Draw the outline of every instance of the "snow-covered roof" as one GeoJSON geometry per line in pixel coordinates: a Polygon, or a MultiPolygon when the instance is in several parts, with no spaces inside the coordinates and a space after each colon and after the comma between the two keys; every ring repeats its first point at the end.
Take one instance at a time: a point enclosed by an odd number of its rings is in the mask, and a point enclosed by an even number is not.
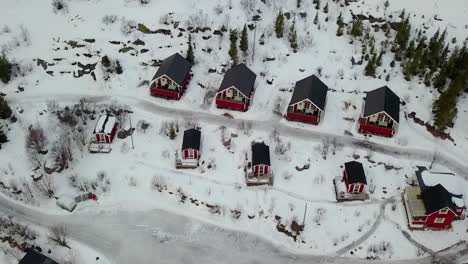
{"type": "Polygon", "coordinates": [[[98,120],[95,128],[94,133],[101,133],[110,134],[116,123],[116,117],[108,114],[106,115],[101,115],[98,120]]]}
{"type": "Polygon", "coordinates": [[[448,191],[453,194],[461,194],[462,192],[460,189],[461,183],[459,178],[455,175],[443,173],[438,173],[430,172],[426,170],[422,172],[422,178],[426,186],[434,186],[438,184],[441,184],[448,191]]]}
{"type": "Polygon", "coordinates": [[[427,171],[423,171],[421,174],[425,185],[429,187],[432,186],[436,186],[439,184],[443,186],[448,192],[452,194],[451,197],[451,201],[458,207],[465,207],[465,203],[462,194],[461,186],[463,186],[460,177],[459,179],[456,175],[444,173],[436,173],[427,171]]]}

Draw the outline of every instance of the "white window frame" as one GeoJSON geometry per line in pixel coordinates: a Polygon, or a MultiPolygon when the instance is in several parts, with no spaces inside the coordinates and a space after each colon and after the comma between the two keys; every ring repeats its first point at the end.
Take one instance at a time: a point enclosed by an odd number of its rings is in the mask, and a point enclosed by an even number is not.
{"type": "Polygon", "coordinates": [[[193,149],[189,149],[188,152],[188,157],[189,159],[193,159],[194,157],[194,150],[193,149]]]}
{"type": "Polygon", "coordinates": [[[449,212],[448,208],[445,208],[440,210],[440,214],[448,214],[448,210],[449,212]]]}
{"type": "Polygon", "coordinates": [[[232,89],[232,96],[235,97],[233,98],[238,97],[238,91],[236,89],[232,89]]]}
{"type": "Polygon", "coordinates": [[[434,223],[439,224],[441,224],[445,222],[445,218],[435,218],[434,223]]]}

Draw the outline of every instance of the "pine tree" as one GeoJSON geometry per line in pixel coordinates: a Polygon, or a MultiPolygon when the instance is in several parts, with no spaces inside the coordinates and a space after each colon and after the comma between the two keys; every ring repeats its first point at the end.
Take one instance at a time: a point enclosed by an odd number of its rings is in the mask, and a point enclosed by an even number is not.
{"type": "Polygon", "coordinates": [[[337,29],[337,31],[336,35],[338,36],[342,36],[344,31],[344,27],[343,25],[339,25],[337,29]]]}
{"type": "Polygon", "coordinates": [[[399,16],[399,18],[404,19],[405,17],[405,9],[403,9],[399,16]]]}
{"type": "Polygon", "coordinates": [[[389,6],[390,5],[389,0],[386,0],[386,3],[385,1],[384,6],[385,10],[387,10],[389,6]]]}
{"type": "Polygon", "coordinates": [[[195,64],[195,60],[193,48],[191,35],[189,34],[188,44],[188,48],[186,57],[187,61],[189,61],[192,65],[195,64]]]}
{"type": "Polygon", "coordinates": [[[342,13],[341,11],[338,17],[336,22],[338,26],[340,26],[344,25],[343,16],[342,18],[342,13]]]}
{"type": "Polygon", "coordinates": [[[375,77],[376,67],[377,59],[377,55],[375,54],[369,59],[368,63],[365,68],[365,74],[366,76],[370,76],[375,77]]]}
{"type": "Polygon", "coordinates": [[[297,33],[295,27],[295,21],[293,21],[293,23],[291,27],[290,26],[289,39],[290,45],[293,50],[294,53],[296,53],[298,49],[297,37],[297,33]]]}
{"type": "Polygon", "coordinates": [[[10,109],[8,102],[4,99],[4,97],[3,96],[0,96],[0,119],[6,119],[10,117],[12,113],[11,107],[10,109]]]}
{"type": "Polygon", "coordinates": [[[433,86],[440,91],[444,88],[447,82],[447,73],[445,69],[443,67],[434,77],[432,81],[433,81],[433,86]]]}
{"type": "Polygon", "coordinates": [[[427,71],[425,75],[424,76],[424,83],[426,87],[430,87],[431,85],[431,83],[432,75],[430,71],[427,71]]]}
{"type": "Polygon", "coordinates": [[[248,48],[248,38],[247,27],[245,24],[244,27],[241,33],[240,46],[239,46],[241,51],[245,52],[243,53],[247,52],[248,48]]]}
{"type": "MultiPolygon", "coordinates": [[[[448,127],[453,127],[453,120],[457,113],[457,99],[461,94],[464,88],[465,83],[468,79],[468,75],[467,72],[462,70],[462,74],[457,75],[456,79],[452,81],[447,89],[441,93],[440,97],[434,102],[433,106],[434,120],[434,124],[438,130],[443,131],[448,127]]],[[[468,57],[465,57],[463,61],[464,65],[468,65],[468,57]]]]}
{"type": "Polygon", "coordinates": [[[0,126],[0,147],[1,149],[1,144],[4,143],[6,143],[8,140],[7,136],[4,131],[2,126],[0,126]]]}
{"type": "Polygon", "coordinates": [[[318,10],[320,10],[320,4],[321,6],[320,0],[314,0],[315,5],[315,9],[318,10]]]}
{"type": "Polygon", "coordinates": [[[315,25],[318,25],[319,20],[318,13],[319,12],[317,12],[313,22],[315,25]]]}
{"type": "Polygon", "coordinates": [[[350,34],[354,37],[362,36],[363,34],[363,23],[361,19],[357,18],[353,21],[350,34]]]}
{"type": "Polygon", "coordinates": [[[229,52],[228,52],[231,58],[232,62],[233,66],[234,65],[238,64],[238,56],[237,45],[238,35],[237,30],[231,30],[230,33],[230,40],[231,42],[229,52]]]}
{"type": "Polygon", "coordinates": [[[323,11],[326,15],[327,14],[329,10],[328,1],[324,7],[323,11]]]}
{"type": "Polygon", "coordinates": [[[402,20],[399,25],[397,31],[394,42],[396,43],[398,47],[397,50],[400,52],[404,52],[406,49],[409,39],[411,30],[411,26],[409,21],[409,17],[407,18],[402,20]]]}
{"type": "Polygon", "coordinates": [[[283,37],[284,27],[284,16],[282,12],[280,11],[276,19],[275,24],[275,30],[277,38],[281,38],[283,37]]]}
{"type": "Polygon", "coordinates": [[[5,83],[7,83],[10,81],[11,77],[12,69],[12,65],[8,60],[4,54],[0,56],[0,80],[5,83]]]}

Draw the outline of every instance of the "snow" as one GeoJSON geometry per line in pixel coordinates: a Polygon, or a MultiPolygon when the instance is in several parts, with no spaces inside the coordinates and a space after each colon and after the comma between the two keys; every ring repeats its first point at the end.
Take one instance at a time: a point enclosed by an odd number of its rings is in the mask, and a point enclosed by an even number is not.
{"type": "Polygon", "coordinates": [[[95,131],[93,132],[97,133],[101,133],[110,134],[115,125],[116,121],[116,117],[115,116],[107,115],[101,115],[98,120],[96,124],[95,131]]]}
{"type": "MultiPolygon", "coordinates": [[[[82,186],[95,184],[99,202],[80,203],[73,214],[90,214],[117,210],[146,211],[158,208],[225,227],[256,234],[285,248],[308,254],[333,255],[350,245],[371,233],[355,257],[367,257],[366,248],[386,238],[393,246],[393,254],[381,257],[401,259],[418,257],[415,248],[409,245],[395,229],[398,225],[426,246],[439,250],[464,238],[467,220],[455,221],[453,230],[440,233],[407,230],[407,221],[400,197],[418,165],[429,166],[430,154],[438,150],[443,156],[436,168],[456,175],[439,175],[437,181],[448,188],[457,187],[467,197],[467,176],[465,168],[468,150],[466,96],[461,98],[455,126],[449,130],[456,143],[436,138],[405,116],[413,111],[425,121],[432,121],[431,105],[438,93],[413,80],[407,83],[401,75],[398,63],[395,68],[380,67],[378,74],[384,77],[371,79],[362,75],[364,66],[351,65],[350,56],[361,56],[359,43],[350,44],[349,37],[336,38],[336,18],[341,10],[346,22],[350,22],[351,12],[380,17],[393,15],[393,22],[404,7],[417,28],[425,27],[430,35],[440,28],[448,28],[448,41],[454,37],[459,45],[467,35],[466,24],[467,1],[451,0],[443,3],[435,0],[391,1],[387,11],[382,7],[383,1],[353,2],[343,8],[330,1],[329,24],[320,16],[321,30],[311,23],[316,11],[307,0],[299,10],[295,9],[296,1],[254,1],[256,8],[248,10],[242,7],[242,1],[153,1],[146,6],[140,6],[138,1],[67,1],[68,12],[53,13],[51,5],[33,4],[25,0],[5,3],[0,25],[11,27],[11,32],[0,32],[0,46],[6,45],[7,56],[22,64],[36,65],[38,58],[46,60],[53,77],[37,65],[26,76],[13,79],[9,85],[0,84],[0,88],[14,108],[21,107],[25,112],[16,113],[19,122],[8,124],[10,142],[3,144],[0,153],[2,175],[0,181],[10,186],[32,183],[29,176],[33,168],[25,148],[25,130],[31,124],[41,124],[49,135],[49,150],[56,139],[70,132],[47,110],[46,101],[54,99],[61,107],[72,106],[85,96],[99,109],[114,103],[130,106],[133,121],[146,120],[151,125],[147,132],[136,131],[133,136],[135,149],[131,148],[130,138],[116,139],[110,154],[82,154],[75,150],[75,157],[69,169],[53,174],[58,193],[77,194],[83,192],[70,184],[70,178],[76,174],[82,186]],[[217,109],[210,94],[216,92],[223,77],[222,71],[228,68],[228,36],[212,36],[212,31],[224,25],[228,28],[239,28],[255,14],[255,9],[262,10],[261,20],[257,22],[257,39],[265,33],[265,45],[257,45],[254,57],[250,51],[242,58],[257,75],[255,94],[248,112],[236,112],[217,109]],[[181,22],[177,27],[208,26],[213,30],[192,34],[197,64],[192,69],[194,76],[180,102],[148,97],[148,86],[139,84],[152,77],[156,69],[148,64],[177,52],[185,53],[188,34],[163,23],[167,19],[181,22]],[[383,85],[389,86],[406,104],[401,107],[399,130],[393,138],[360,135],[356,129],[365,93],[383,85]],[[316,73],[330,88],[322,122],[317,126],[287,121],[274,112],[277,102],[281,104],[279,111],[282,115],[290,99],[295,82],[316,73]],[[191,170],[175,170],[174,153],[180,148],[181,132],[173,141],[161,133],[162,122],[178,122],[181,128],[188,121],[197,122],[203,128],[202,157],[199,168],[191,170]],[[368,201],[337,204],[332,182],[341,172],[343,163],[355,159],[363,163],[370,184],[376,186],[368,201]],[[243,167],[251,142],[260,138],[269,146],[275,179],[273,187],[246,188],[243,167]],[[296,17],[300,46],[299,53],[292,53],[285,39],[276,39],[272,27],[275,14],[281,9],[295,13],[306,10],[307,18],[296,17]],[[308,208],[304,230],[298,237],[299,243],[277,230],[277,215],[288,229],[293,221],[301,223],[306,203],[308,208]],[[131,19],[152,29],[170,29],[174,35],[146,34],[134,30],[127,35],[122,34],[122,28],[131,19]],[[120,61],[124,70],[122,75],[111,74],[108,81],[103,81],[107,74],[100,64],[103,55],[120,61]],[[79,71],[77,64],[97,63],[95,71],[97,82],[87,75],[76,79],[70,72],[79,71]],[[20,38],[19,24],[23,24],[30,34],[30,44],[10,45],[20,38]],[[379,208],[390,199],[396,199],[396,210],[380,214],[379,208]],[[277,130],[282,144],[291,147],[283,155],[274,150],[281,143],[271,134],[277,130]],[[117,22],[107,25],[102,22],[105,15],[115,15],[117,22]],[[151,187],[155,181],[168,188],[160,192],[151,187]],[[212,213],[205,204],[220,206],[220,213],[212,213]],[[85,47],[73,48],[64,41],[76,41],[85,47]],[[118,52],[125,46],[135,47],[136,51],[118,52]],[[374,151],[359,144],[378,144],[374,151]],[[145,41],[145,46],[132,45],[138,39],[145,41]],[[229,139],[229,147],[223,145],[221,138],[229,139]],[[236,209],[242,213],[238,219],[234,217],[236,209]],[[234,119],[222,117],[227,111],[234,119]],[[328,145],[327,154],[323,157],[324,145],[328,145]],[[96,42],[85,42],[84,38],[93,38],[96,42]],[[386,73],[391,75],[390,81],[384,81],[386,73]],[[18,92],[18,86],[25,87],[25,92],[18,92]],[[188,197],[185,202],[180,202],[183,195],[188,197]],[[207,73],[209,69],[216,69],[216,73],[207,73]],[[121,41],[115,45],[108,41],[121,41]]],[[[32,202],[0,188],[5,195],[54,214],[69,214],[59,210],[53,201],[37,196],[32,202]]],[[[388,65],[394,58],[388,52],[383,58],[383,65],[388,65]]],[[[164,239],[168,234],[158,230],[154,236],[164,239]]],[[[95,121],[87,121],[86,128],[91,133],[95,121]]],[[[376,32],[377,42],[386,39],[376,32]]],[[[102,127],[101,116],[95,127],[102,127]]],[[[249,32],[251,42],[255,33],[249,32]]]]}

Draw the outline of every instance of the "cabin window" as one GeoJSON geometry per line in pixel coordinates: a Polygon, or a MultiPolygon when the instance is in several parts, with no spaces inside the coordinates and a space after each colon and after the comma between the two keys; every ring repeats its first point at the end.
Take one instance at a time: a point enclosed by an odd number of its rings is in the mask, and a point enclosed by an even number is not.
{"type": "Polygon", "coordinates": [[[238,91],[234,89],[232,91],[233,97],[237,97],[238,95],[238,91]]]}
{"type": "Polygon", "coordinates": [[[194,150],[189,150],[188,153],[188,158],[193,159],[194,157],[194,150]]]}
{"type": "Polygon", "coordinates": [[[309,109],[310,107],[310,102],[306,101],[304,103],[304,109],[309,109]]]}
{"type": "Polygon", "coordinates": [[[441,212],[439,213],[443,214],[447,214],[448,212],[448,208],[445,208],[439,211],[441,212]]]}
{"type": "Polygon", "coordinates": [[[360,188],[360,185],[358,184],[354,184],[354,191],[352,192],[357,193],[358,193],[360,188]]]}
{"type": "Polygon", "coordinates": [[[439,224],[444,223],[444,220],[446,219],[442,218],[436,218],[434,221],[434,223],[439,224]]]}
{"type": "Polygon", "coordinates": [[[264,175],[264,166],[259,166],[259,170],[258,174],[260,175],[264,175]]]}
{"type": "Polygon", "coordinates": [[[162,79],[161,77],[161,84],[162,86],[166,86],[167,84],[167,79],[163,77],[162,79]]]}

